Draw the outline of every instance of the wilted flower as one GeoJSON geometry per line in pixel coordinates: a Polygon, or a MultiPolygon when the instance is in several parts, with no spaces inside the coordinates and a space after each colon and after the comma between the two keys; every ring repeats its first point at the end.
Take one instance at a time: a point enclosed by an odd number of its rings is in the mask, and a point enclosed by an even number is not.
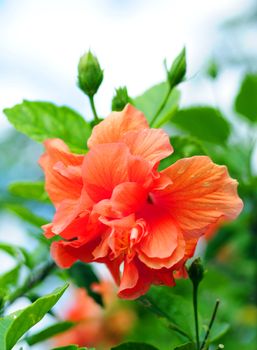
{"type": "Polygon", "coordinates": [[[56,208],[56,213],[52,223],[43,227],[48,238],[59,234],[60,240],[53,243],[51,249],[53,257],[59,266],[68,267],[78,260],[86,262],[98,261],[107,265],[119,287],[119,297],[131,299],[136,298],[145,293],[152,284],[174,285],[173,271],[178,275],[185,275],[184,263],[193,255],[198,240],[210,226],[222,219],[228,221],[236,218],[242,209],[242,202],[237,193],[237,182],[229,177],[226,166],[217,166],[207,156],[196,156],[179,160],[164,170],[158,171],[159,162],[173,152],[168,135],[161,129],[150,129],[144,115],[128,104],[122,112],[114,112],[94,128],[88,143],[89,151],[86,155],[73,155],[62,141],[57,139],[49,140],[45,143],[46,152],[39,161],[46,174],[46,189],[56,208]]]}

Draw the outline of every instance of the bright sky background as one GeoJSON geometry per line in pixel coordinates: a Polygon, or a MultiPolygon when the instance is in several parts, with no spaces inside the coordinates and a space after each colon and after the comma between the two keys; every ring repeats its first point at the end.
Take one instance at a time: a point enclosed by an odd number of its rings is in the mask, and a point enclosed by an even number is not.
{"type": "MultiPolygon", "coordinates": [[[[188,77],[194,77],[203,67],[203,62],[213,54],[213,47],[219,36],[217,28],[225,19],[242,12],[249,0],[146,0],[14,0],[0,0],[0,109],[14,105],[23,99],[36,100],[50,100],[60,104],[67,104],[80,110],[88,118],[92,117],[88,103],[76,86],[77,63],[80,56],[90,48],[98,57],[105,72],[105,78],[96,99],[98,110],[104,116],[110,111],[110,101],[116,87],[127,85],[130,94],[134,96],[142,92],[152,84],[159,82],[164,78],[163,59],[167,58],[169,64],[185,44],[188,54],[188,77]]],[[[201,99],[201,96],[194,96],[194,91],[183,95],[187,101],[201,99]]],[[[1,129],[8,124],[5,117],[0,116],[1,129]]],[[[209,99],[204,88],[202,100],[209,99]]]]}

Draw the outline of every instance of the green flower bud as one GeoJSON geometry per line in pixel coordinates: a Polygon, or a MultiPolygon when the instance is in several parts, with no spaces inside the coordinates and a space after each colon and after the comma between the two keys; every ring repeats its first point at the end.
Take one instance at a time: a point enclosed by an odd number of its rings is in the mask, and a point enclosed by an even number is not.
{"type": "Polygon", "coordinates": [[[127,89],[126,87],[121,87],[117,89],[116,88],[116,93],[113,98],[112,101],[112,111],[119,111],[123,110],[127,103],[131,103],[132,101],[128,94],[127,89]]]}
{"type": "Polygon", "coordinates": [[[210,61],[208,66],[207,69],[207,75],[214,80],[216,79],[219,73],[218,68],[218,67],[217,63],[213,60],[211,61],[210,61]]]}
{"type": "Polygon", "coordinates": [[[171,89],[178,85],[181,81],[182,82],[185,76],[186,72],[186,50],[184,47],[183,49],[180,53],[175,59],[172,64],[171,68],[168,70],[166,66],[166,62],[165,61],[165,65],[167,73],[167,78],[171,89]]]}
{"type": "Polygon", "coordinates": [[[86,53],[80,58],[80,60],[78,66],[78,85],[81,90],[87,95],[90,97],[94,96],[96,93],[103,80],[103,71],[101,68],[97,58],[90,51],[86,53]]]}
{"type": "Polygon", "coordinates": [[[197,287],[203,278],[204,276],[204,268],[203,266],[200,258],[196,258],[189,267],[188,272],[189,277],[194,285],[197,287]]]}

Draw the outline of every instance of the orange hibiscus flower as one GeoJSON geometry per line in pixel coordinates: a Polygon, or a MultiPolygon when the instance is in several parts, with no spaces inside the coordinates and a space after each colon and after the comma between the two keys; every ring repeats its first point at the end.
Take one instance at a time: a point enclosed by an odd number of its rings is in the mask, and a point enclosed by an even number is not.
{"type": "Polygon", "coordinates": [[[96,347],[99,349],[106,349],[106,350],[122,341],[124,338],[132,328],[136,320],[136,316],[133,310],[127,308],[119,304],[114,286],[110,281],[102,281],[98,284],[93,284],[92,289],[103,297],[104,308],[100,307],[87,293],[85,289],[76,289],[73,294],[72,302],[62,313],[61,317],[65,320],[71,321],[76,323],[76,325],[70,329],[57,336],[53,340],[53,346],[66,346],[70,344],[76,344],[79,346],[96,347]]]}
{"type": "Polygon", "coordinates": [[[226,166],[217,166],[207,156],[197,156],[179,160],[161,172],[158,171],[159,162],[173,152],[168,136],[163,130],[150,128],[143,114],[128,104],[122,112],[114,112],[94,128],[88,142],[89,152],[85,155],[73,155],[61,140],[53,139],[45,142],[46,152],[41,158],[40,163],[46,174],[46,189],[56,208],[56,213],[52,223],[44,226],[45,236],[50,237],[57,235],[61,238],[51,246],[52,256],[60,267],[68,267],[78,260],[86,262],[98,261],[107,265],[119,287],[119,297],[130,299],[136,298],[145,293],[152,284],[174,285],[173,271],[177,275],[185,274],[184,265],[188,258],[193,255],[198,239],[213,225],[221,219],[228,221],[236,218],[244,205],[237,194],[237,182],[229,177],[226,166]]]}

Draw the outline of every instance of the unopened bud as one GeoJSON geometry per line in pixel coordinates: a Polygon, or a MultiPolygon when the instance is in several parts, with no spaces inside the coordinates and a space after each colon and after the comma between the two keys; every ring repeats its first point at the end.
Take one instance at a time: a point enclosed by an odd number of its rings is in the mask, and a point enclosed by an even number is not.
{"type": "Polygon", "coordinates": [[[218,70],[218,66],[216,62],[217,61],[211,60],[213,61],[210,61],[208,66],[207,68],[207,72],[208,76],[214,80],[217,78],[219,72],[218,70]]]}
{"type": "Polygon", "coordinates": [[[185,76],[186,72],[186,50],[187,49],[183,48],[179,55],[176,57],[172,64],[171,68],[168,70],[166,66],[167,76],[167,78],[171,89],[178,85],[181,81],[182,82],[185,76]]]}
{"type": "Polygon", "coordinates": [[[94,96],[96,93],[103,80],[103,71],[101,68],[97,58],[90,51],[86,53],[80,58],[80,60],[78,66],[78,85],[81,90],[87,95],[90,97],[94,96]]]}
{"type": "Polygon", "coordinates": [[[125,87],[121,87],[117,89],[116,88],[116,93],[113,98],[112,101],[112,111],[119,111],[123,110],[127,103],[131,103],[132,101],[128,94],[127,88],[125,87]]]}
{"type": "Polygon", "coordinates": [[[204,268],[203,266],[200,258],[196,258],[189,267],[188,272],[189,277],[194,285],[197,287],[203,278],[204,276],[204,268]]]}

